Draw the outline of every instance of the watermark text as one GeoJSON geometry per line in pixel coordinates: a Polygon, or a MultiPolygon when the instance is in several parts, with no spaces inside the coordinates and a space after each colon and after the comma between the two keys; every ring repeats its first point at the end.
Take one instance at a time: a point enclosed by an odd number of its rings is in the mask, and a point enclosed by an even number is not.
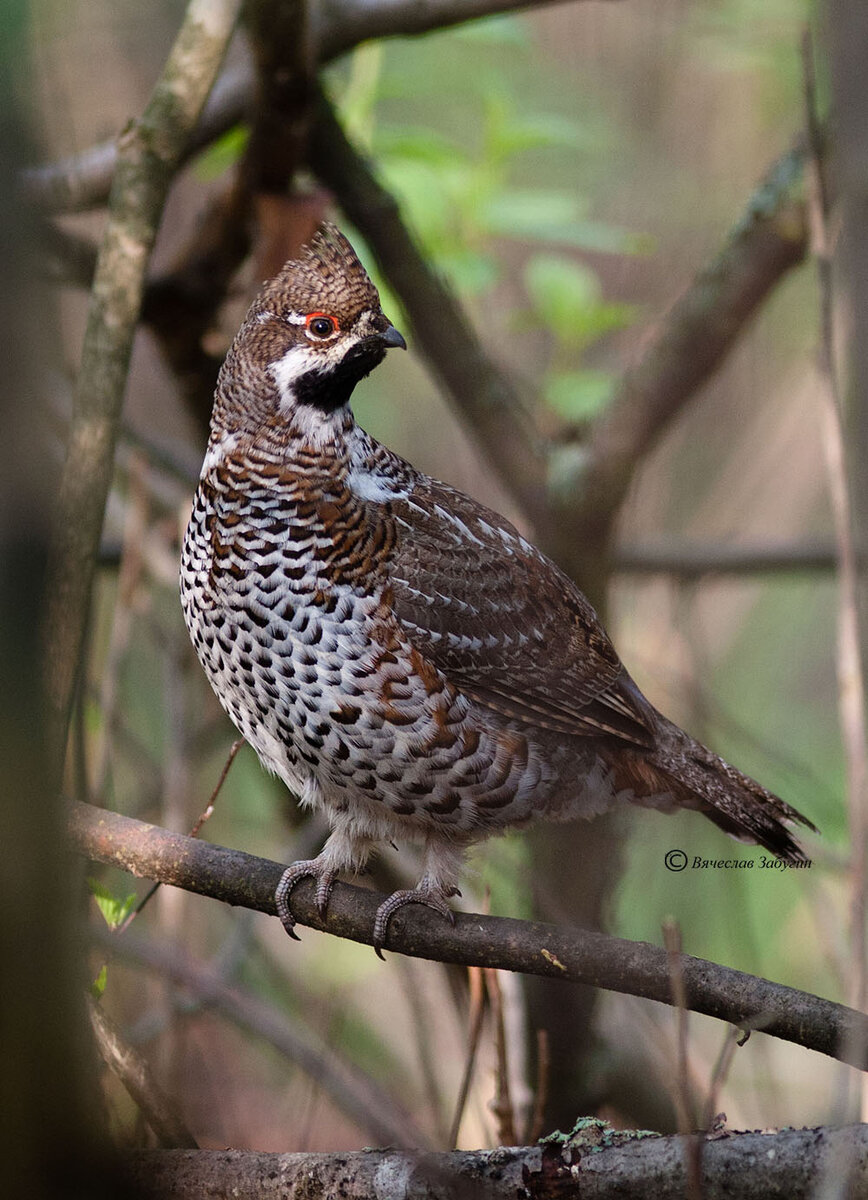
{"type": "Polygon", "coordinates": [[[690,856],[684,851],[678,848],[667,851],[664,857],[664,864],[669,871],[680,872],[686,869],[695,870],[773,870],[782,871],[798,869],[808,869],[812,867],[812,860],[806,859],[794,863],[782,861],[771,855],[761,854],[755,857],[706,858],[698,855],[690,856]]]}

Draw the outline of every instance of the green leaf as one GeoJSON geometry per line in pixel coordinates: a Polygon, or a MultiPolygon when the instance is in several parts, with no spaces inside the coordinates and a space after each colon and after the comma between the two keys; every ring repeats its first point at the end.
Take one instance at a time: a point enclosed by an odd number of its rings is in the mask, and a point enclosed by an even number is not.
{"type": "Polygon", "coordinates": [[[635,310],[631,305],[603,302],[598,277],[589,267],[578,262],[540,253],[530,259],[525,269],[525,283],[535,311],[542,322],[564,346],[581,349],[609,331],[626,326],[634,319],[635,310]]]}
{"type": "Polygon", "coordinates": [[[467,294],[479,294],[489,289],[497,282],[499,275],[498,264],[493,257],[477,253],[465,248],[439,254],[436,259],[436,265],[452,282],[458,291],[467,294]]]}
{"type": "Polygon", "coordinates": [[[102,996],[105,990],[107,979],[107,965],[103,964],[98,974],[93,981],[91,985],[91,992],[95,999],[99,1000],[102,996]]]}
{"type": "Polygon", "coordinates": [[[397,160],[404,159],[421,162],[433,167],[450,166],[458,160],[466,160],[464,152],[448,138],[432,130],[408,126],[397,128],[381,127],[376,130],[374,148],[379,159],[384,160],[392,158],[397,160]]]}
{"type": "Polygon", "coordinates": [[[87,882],[96,901],[97,905],[107,924],[111,928],[116,928],[122,924],[132,910],[137,898],[134,892],[123,898],[117,897],[104,885],[94,878],[88,878],[87,882]]]}
{"type": "Polygon", "coordinates": [[[491,197],[480,216],[480,222],[490,233],[535,238],[551,236],[552,229],[560,230],[583,218],[583,207],[576,196],[560,192],[548,192],[530,189],[511,189],[491,197]]]}
{"type": "Polygon", "coordinates": [[[583,370],[552,372],[543,382],[543,394],[547,403],[565,419],[575,421],[590,420],[599,415],[608,405],[614,391],[615,377],[607,372],[588,369],[583,370]]]}
{"type": "Polygon", "coordinates": [[[535,310],[545,325],[551,329],[560,342],[570,343],[575,340],[587,321],[588,311],[600,303],[600,285],[596,274],[589,268],[579,263],[548,255],[539,254],[530,259],[525,268],[525,284],[535,310]]]}
{"type": "Polygon", "coordinates": [[[195,163],[194,172],[196,178],[203,182],[208,182],[221,176],[240,159],[249,141],[250,131],[248,125],[238,123],[218,138],[198,156],[195,163]]]}

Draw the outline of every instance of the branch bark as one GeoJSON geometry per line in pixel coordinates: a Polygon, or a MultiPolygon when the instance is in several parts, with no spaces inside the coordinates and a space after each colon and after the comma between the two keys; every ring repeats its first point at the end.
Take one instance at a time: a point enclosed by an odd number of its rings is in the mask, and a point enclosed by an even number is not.
{"type": "Polygon", "coordinates": [[[565,490],[562,505],[564,538],[606,546],[613,522],[639,463],[675,418],[718,369],[761,304],[790,270],[804,260],[809,242],[804,194],[804,148],[800,142],[770,167],[718,254],[700,272],[661,322],[658,332],[636,365],[625,373],[611,405],[592,428],[588,442],[581,447],[581,460],[572,486],[565,490]]]}
{"type": "Polygon", "coordinates": [[[131,350],[142,299],[146,271],[166,197],[181,153],[198,119],[222,61],[236,21],[241,0],[190,0],[182,25],[163,72],[142,117],[121,135],[108,221],[97,264],[77,386],[75,390],[68,453],[61,481],[59,512],[53,547],[54,578],[49,611],[49,688],[56,715],[55,755],[61,757],[79,664],[104,511],[112,474],[115,446],[131,350]]]}
{"type": "Polygon", "coordinates": [[[89,997],[88,1010],[91,1026],[98,1049],[105,1064],[119,1079],[151,1127],[160,1145],[165,1148],[197,1148],[198,1144],[170,1099],[158,1085],[144,1057],[133,1047],[125,1042],[118,1030],[97,1002],[89,997]]]}
{"type": "MultiPolygon", "coordinates": [[[[398,912],[390,923],[389,946],[393,951],[437,961],[504,969],[561,980],[572,980],[671,1004],[671,973],[666,951],[646,943],[636,943],[597,933],[532,922],[459,913],[454,926],[420,906],[398,912]]],[[[122,867],[134,874],[269,914],[275,913],[273,896],[283,865],[170,832],[118,814],[76,802],[70,809],[69,829],[74,846],[89,859],[122,867]]],[[[749,1030],[759,1030],[868,1070],[868,1016],[825,999],[684,954],[680,959],[689,1008],[749,1030]]],[[[325,922],[315,910],[313,884],[305,880],[293,891],[293,912],[300,924],[369,945],[376,909],[383,898],[369,890],[336,883],[325,922]]]]}
{"type": "MultiPolygon", "coordinates": [[[[542,7],[559,0],[329,0],[312,7],[309,42],[316,60],[321,66],[351,50],[359,43],[379,37],[418,35],[500,13],[542,7]]],[[[47,212],[79,212],[103,205],[108,197],[117,163],[117,144],[114,138],[60,161],[29,168],[20,174],[26,198],[47,212]]],[[[255,76],[249,64],[232,69],[219,79],[182,156],[184,162],[251,113],[255,86],[255,76]]]]}
{"type": "MultiPolygon", "coordinates": [[[[145,1195],[165,1200],[205,1200],[216,1195],[230,1195],[240,1200],[284,1200],[288,1198],[399,1196],[404,1200],[497,1200],[515,1197],[596,1200],[645,1200],[652,1192],[656,1200],[684,1200],[686,1179],[684,1138],[607,1131],[595,1123],[589,1126],[590,1137],[579,1135],[567,1141],[483,1151],[427,1154],[368,1150],[337,1154],[315,1153],[278,1154],[238,1151],[140,1151],[132,1156],[131,1173],[145,1195]]],[[[868,1126],[729,1133],[703,1142],[702,1193],[704,1200],[719,1200],[736,1195],[743,1200],[758,1200],[785,1195],[791,1200],[808,1200],[821,1194],[822,1185],[834,1187],[822,1195],[861,1196],[868,1185],[868,1126]]]]}
{"type": "Polygon", "coordinates": [[[496,14],[546,6],[559,0],[326,0],[319,7],[321,11],[318,35],[321,61],[327,61],[346,52],[362,41],[382,37],[416,35],[496,14]]]}

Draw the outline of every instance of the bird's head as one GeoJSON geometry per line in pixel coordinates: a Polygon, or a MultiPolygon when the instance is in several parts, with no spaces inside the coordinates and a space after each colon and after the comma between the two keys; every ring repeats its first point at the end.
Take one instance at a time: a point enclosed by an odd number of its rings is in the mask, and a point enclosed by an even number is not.
{"type": "Polygon", "coordinates": [[[221,375],[215,406],[215,421],[227,429],[264,425],[298,427],[309,432],[328,427],[347,405],[355,385],[383,360],[389,347],[407,348],[403,338],[383,313],[377,291],[347,239],[335,226],[325,223],[295,259],[288,262],[274,279],[265,285],[251,307],[229,353],[221,375]]]}

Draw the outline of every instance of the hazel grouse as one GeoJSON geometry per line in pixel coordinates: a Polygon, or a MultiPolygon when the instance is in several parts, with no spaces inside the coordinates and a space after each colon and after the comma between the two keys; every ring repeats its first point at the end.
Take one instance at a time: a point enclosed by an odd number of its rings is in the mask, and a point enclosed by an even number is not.
{"type": "Polygon", "coordinates": [[[319,857],[289,866],[275,896],[284,927],[291,933],[290,891],[300,879],[315,877],[317,905],[324,913],[336,874],[361,869],[377,844],[397,838],[424,845],[424,873],[416,889],[396,892],[377,912],[373,940],[379,953],[391,915],[406,902],[424,903],[448,917],[466,846],[493,833],[541,818],[557,821],[594,816],[626,801],[661,810],[696,809],[736,838],[757,843],[788,863],[803,861],[804,854],[785,826],[793,821],[814,828],[793,808],[711,752],[655,710],[632,681],[588,601],[569,578],[500,516],[463,493],[420,472],[356,426],[349,403],[354,386],[405,340],[382,312],[378,294],[348,241],[334,226],[325,226],[256,298],[225,360],[216,391],[210,438],[182,553],[181,594],[188,631],[219,702],[267,769],[278,775],[306,806],[324,810],[331,832],[319,857]]]}

